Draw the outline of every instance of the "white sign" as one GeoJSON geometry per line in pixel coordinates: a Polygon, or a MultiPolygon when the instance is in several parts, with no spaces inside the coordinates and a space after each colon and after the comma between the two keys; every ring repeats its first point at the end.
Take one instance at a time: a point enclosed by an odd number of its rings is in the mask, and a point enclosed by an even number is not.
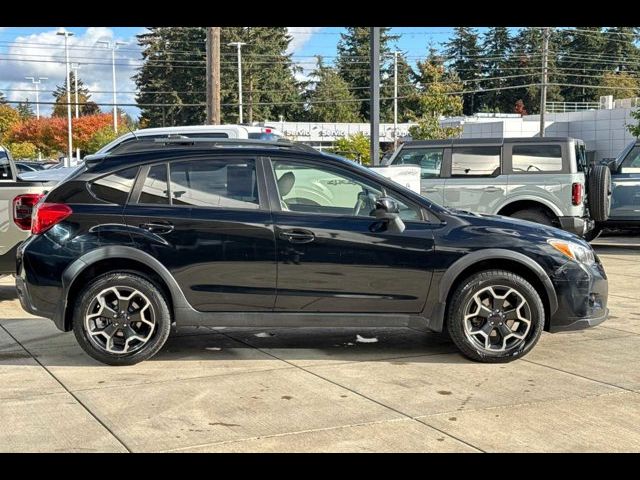
{"type": "Polygon", "coordinates": [[[421,167],[414,165],[399,165],[393,166],[379,167],[370,167],[378,173],[420,194],[421,167]]]}

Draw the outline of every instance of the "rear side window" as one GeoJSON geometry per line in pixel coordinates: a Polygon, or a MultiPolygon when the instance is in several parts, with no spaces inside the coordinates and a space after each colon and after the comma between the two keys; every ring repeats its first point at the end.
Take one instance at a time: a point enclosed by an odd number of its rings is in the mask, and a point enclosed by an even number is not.
{"type": "Polygon", "coordinates": [[[421,178],[426,179],[440,177],[444,150],[443,148],[430,148],[428,149],[413,149],[401,150],[397,157],[394,160],[393,165],[416,165],[421,167],[421,178]]]}
{"type": "Polygon", "coordinates": [[[4,151],[0,151],[0,180],[12,180],[13,177],[8,157],[4,151]]]}
{"type": "Polygon", "coordinates": [[[453,148],[452,155],[452,176],[496,176],[500,174],[500,168],[501,146],[480,146],[478,147],[459,147],[453,148]]]}
{"type": "Polygon", "coordinates": [[[149,171],[143,185],[138,203],[145,204],[169,204],[169,199],[167,181],[167,164],[153,165],[149,171]]]}
{"type": "Polygon", "coordinates": [[[259,202],[255,161],[251,159],[210,159],[194,161],[176,162],[170,164],[170,181],[171,201],[172,205],[183,205],[203,207],[237,208],[244,209],[259,209],[259,202]]]}
{"type": "Polygon", "coordinates": [[[90,184],[90,189],[93,195],[98,199],[108,203],[124,205],[127,201],[129,195],[133,186],[136,175],[139,167],[132,167],[98,179],[90,184]]]}
{"type": "Polygon", "coordinates": [[[562,150],[560,145],[514,145],[512,148],[512,169],[514,173],[558,172],[562,171],[562,150]]]}

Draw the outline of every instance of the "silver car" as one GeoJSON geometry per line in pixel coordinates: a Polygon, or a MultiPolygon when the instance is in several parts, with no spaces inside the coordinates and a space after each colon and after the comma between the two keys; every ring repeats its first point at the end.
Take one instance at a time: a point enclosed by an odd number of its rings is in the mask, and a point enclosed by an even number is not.
{"type": "Polygon", "coordinates": [[[504,215],[554,226],[584,236],[594,227],[594,217],[607,217],[610,179],[602,178],[604,168],[592,175],[587,163],[584,141],[566,137],[561,138],[519,138],[459,139],[416,141],[404,143],[387,161],[386,165],[419,165],[421,169],[421,194],[436,203],[451,208],[486,214],[504,215]],[[591,209],[587,200],[588,194],[600,200],[591,209]]]}

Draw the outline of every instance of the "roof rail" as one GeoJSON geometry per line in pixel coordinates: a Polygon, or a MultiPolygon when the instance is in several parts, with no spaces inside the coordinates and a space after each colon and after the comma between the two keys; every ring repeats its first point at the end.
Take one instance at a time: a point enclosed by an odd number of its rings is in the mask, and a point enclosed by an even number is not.
{"type": "Polygon", "coordinates": [[[222,148],[235,147],[241,148],[242,147],[262,147],[279,148],[318,153],[316,149],[306,144],[294,143],[285,139],[281,139],[274,141],[270,141],[255,139],[236,139],[213,137],[191,137],[181,136],[179,137],[156,138],[142,137],[132,140],[115,147],[110,153],[115,154],[134,151],[141,151],[150,147],[171,146],[198,146],[198,145],[222,148]]]}

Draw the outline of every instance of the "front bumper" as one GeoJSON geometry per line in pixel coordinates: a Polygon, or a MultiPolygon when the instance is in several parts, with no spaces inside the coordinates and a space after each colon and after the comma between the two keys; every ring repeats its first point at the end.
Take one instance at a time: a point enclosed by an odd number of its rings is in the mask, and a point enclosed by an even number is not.
{"type": "Polygon", "coordinates": [[[566,217],[559,217],[560,227],[564,230],[577,235],[582,236],[584,235],[595,227],[595,223],[592,219],[586,218],[568,216],[566,217]]]}
{"type": "Polygon", "coordinates": [[[600,324],[607,319],[609,312],[607,307],[608,293],[608,281],[601,263],[597,263],[587,266],[571,261],[556,271],[551,279],[556,290],[558,301],[558,310],[552,315],[548,328],[550,332],[555,332],[582,329],[600,324]]]}

